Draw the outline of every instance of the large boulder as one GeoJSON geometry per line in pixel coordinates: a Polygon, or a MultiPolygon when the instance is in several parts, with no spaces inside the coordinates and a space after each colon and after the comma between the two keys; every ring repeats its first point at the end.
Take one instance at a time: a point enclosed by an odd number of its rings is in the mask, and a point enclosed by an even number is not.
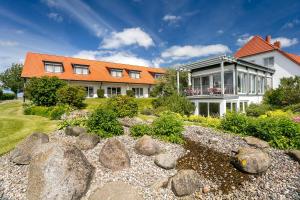
{"type": "Polygon", "coordinates": [[[300,163],[300,150],[290,150],[288,153],[290,156],[300,163]]]}
{"type": "Polygon", "coordinates": [[[100,140],[99,136],[98,136],[94,134],[83,133],[81,134],[80,134],[76,141],[76,145],[79,149],[84,150],[86,150],[94,148],[100,141],[100,140]]]}
{"type": "Polygon", "coordinates": [[[154,155],[160,152],[160,148],[157,142],[149,136],[147,135],[145,135],[142,137],[136,142],[135,147],[136,152],[143,155],[149,156],[154,155]]]}
{"type": "Polygon", "coordinates": [[[142,200],[143,198],[139,195],[137,190],[135,188],[128,184],[121,182],[117,181],[119,182],[113,182],[105,184],[102,188],[97,188],[89,198],[89,200],[142,200]]]}
{"type": "Polygon", "coordinates": [[[51,199],[60,200],[76,200],[81,198],[86,192],[89,186],[93,174],[94,168],[79,149],[72,145],[58,142],[59,143],[49,143],[42,146],[39,151],[30,163],[28,177],[27,200],[47,200],[51,199]]]}
{"type": "Polygon", "coordinates": [[[123,126],[127,127],[131,127],[135,125],[144,123],[145,122],[141,119],[136,117],[132,118],[128,117],[123,117],[125,118],[118,118],[118,120],[121,124],[123,126]]]}
{"type": "Polygon", "coordinates": [[[268,142],[262,140],[252,136],[248,136],[244,138],[245,141],[248,145],[253,146],[257,148],[268,148],[270,147],[268,143],[268,142]]]}
{"type": "Polygon", "coordinates": [[[11,161],[17,164],[21,164],[25,165],[29,164],[34,154],[41,145],[49,142],[49,136],[43,133],[33,133],[16,146],[16,148],[10,153],[10,157],[11,161]]]}
{"type": "Polygon", "coordinates": [[[114,170],[119,170],[130,167],[130,159],[128,154],[125,148],[124,144],[117,140],[118,139],[111,138],[105,143],[101,150],[99,157],[99,161],[101,162],[104,167],[114,170]]]}
{"type": "Polygon", "coordinates": [[[261,173],[267,170],[271,164],[271,160],[267,153],[259,149],[247,148],[242,148],[240,149],[239,149],[238,153],[235,158],[235,163],[237,168],[245,172],[253,174],[261,173]]]}
{"type": "Polygon", "coordinates": [[[67,128],[66,126],[65,133],[66,135],[71,136],[79,136],[81,134],[86,133],[86,129],[82,127],[76,126],[68,126],[67,128]]]}
{"type": "Polygon", "coordinates": [[[202,188],[202,183],[201,183],[199,174],[197,174],[197,172],[193,170],[180,170],[176,175],[171,178],[171,188],[175,195],[178,196],[185,196],[190,195],[196,191],[198,188],[199,190],[201,186],[202,188]]]}
{"type": "Polygon", "coordinates": [[[162,153],[164,154],[160,154],[156,156],[154,161],[156,165],[164,169],[168,169],[166,170],[173,169],[175,167],[177,158],[175,157],[171,154],[167,153],[162,153]]]}

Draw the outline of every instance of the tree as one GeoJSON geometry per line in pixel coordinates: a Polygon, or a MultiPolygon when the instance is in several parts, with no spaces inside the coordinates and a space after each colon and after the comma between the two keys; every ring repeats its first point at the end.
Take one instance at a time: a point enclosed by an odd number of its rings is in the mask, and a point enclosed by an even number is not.
{"type": "Polygon", "coordinates": [[[56,93],[57,97],[57,102],[62,104],[66,104],[79,108],[83,107],[84,103],[82,102],[84,101],[86,97],[86,93],[83,87],[74,85],[65,85],[65,86],[58,89],[56,93]]]}
{"type": "MultiPolygon", "coordinates": [[[[168,69],[166,73],[159,79],[157,83],[153,89],[151,93],[151,96],[169,96],[175,93],[177,93],[177,73],[175,69],[168,69]]],[[[186,72],[180,72],[180,89],[188,87],[188,73],[186,72]]]]}
{"type": "Polygon", "coordinates": [[[18,92],[23,90],[24,82],[23,78],[21,78],[22,68],[23,70],[23,65],[21,64],[12,64],[12,66],[10,67],[2,73],[0,75],[0,80],[3,84],[3,87],[11,89],[15,94],[16,96],[18,92]]]}

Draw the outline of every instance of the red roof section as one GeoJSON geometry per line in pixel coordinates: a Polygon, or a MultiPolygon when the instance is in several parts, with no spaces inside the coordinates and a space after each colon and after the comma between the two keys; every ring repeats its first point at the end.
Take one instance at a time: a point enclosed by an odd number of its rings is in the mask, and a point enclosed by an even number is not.
{"type": "Polygon", "coordinates": [[[300,56],[294,54],[288,53],[282,50],[273,44],[270,43],[263,39],[262,37],[258,36],[254,36],[251,40],[247,42],[244,46],[237,51],[234,55],[236,58],[240,58],[254,55],[271,51],[277,51],[279,52],[292,61],[299,65],[300,65],[300,56]]]}
{"type": "Polygon", "coordinates": [[[47,76],[56,76],[61,79],[66,80],[94,81],[124,83],[149,84],[155,84],[154,74],[157,73],[161,74],[165,73],[165,70],[161,68],[154,68],[124,64],[115,63],[84,59],[52,55],[35,53],[29,52],[26,56],[25,62],[21,76],[25,78],[47,76]],[[55,62],[62,63],[64,68],[64,72],[60,73],[50,73],[45,71],[44,65],[44,61],[55,62]],[[88,65],[90,73],[87,75],[81,75],[73,73],[73,64],[88,65]],[[109,69],[123,69],[123,73],[121,78],[111,76],[109,69]],[[134,79],[129,76],[129,71],[140,71],[140,79],[134,79]]]}

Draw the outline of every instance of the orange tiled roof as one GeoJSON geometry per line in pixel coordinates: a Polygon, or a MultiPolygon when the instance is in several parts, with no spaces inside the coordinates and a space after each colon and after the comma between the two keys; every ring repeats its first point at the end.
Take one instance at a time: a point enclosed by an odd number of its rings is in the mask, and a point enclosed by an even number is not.
{"type": "Polygon", "coordinates": [[[272,51],[277,51],[279,52],[292,61],[299,65],[300,65],[300,56],[293,54],[288,53],[282,50],[276,46],[270,43],[269,43],[261,37],[259,36],[254,36],[251,40],[247,42],[244,46],[237,51],[234,55],[236,58],[240,58],[258,54],[267,52],[272,51]]]}
{"type": "Polygon", "coordinates": [[[61,79],[66,80],[96,81],[106,82],[125,83],[148,84],[155,84],[155,80],[153,75],[156,73],[165,73],[165,70],[161,68],[154,68],[115,63],[83,59],[53,55],[34,53],[29,52],[26,56],[24,67],[21,76],[25,78],[47,76],[56,76],[61,79]],[[45,71],[44,66],[44,61],[57,62],[63,63],[64,72],[60,73],[50,73],[45,71]],[[73,68],[72,64],[88,65],[90,73],[87,75],[81,75],[73,73],[73,68]],[[111,76],[110,71],[108,71],[112,68],[123,69],[123,76],[119,78],[111,76]],[[140,79],[133,79],[129,77],[129,71],[132,70],[140,71],[140,79]]]}

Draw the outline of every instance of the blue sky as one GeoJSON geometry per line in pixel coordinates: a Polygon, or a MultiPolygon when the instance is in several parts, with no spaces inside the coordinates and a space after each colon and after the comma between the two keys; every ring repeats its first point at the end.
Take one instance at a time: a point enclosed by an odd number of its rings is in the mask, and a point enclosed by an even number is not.
{"type": "Polygon", "coordinates": [[[142,65],[160,66],[164,67],[193,61],[205,57],[223,54],[232,54],[254,35],[260,35],[264,37],[268,34],[282,41],[284,50],[300,55],[300,0],[284,0],[280,1],[266,0],[235,0],[227,1],[216,0],[212,1],[196,0],[80,0],[0,0],[0,71],[4,69],[12,62],[23,62],[27,51],[61,55],[142,65]]]}

